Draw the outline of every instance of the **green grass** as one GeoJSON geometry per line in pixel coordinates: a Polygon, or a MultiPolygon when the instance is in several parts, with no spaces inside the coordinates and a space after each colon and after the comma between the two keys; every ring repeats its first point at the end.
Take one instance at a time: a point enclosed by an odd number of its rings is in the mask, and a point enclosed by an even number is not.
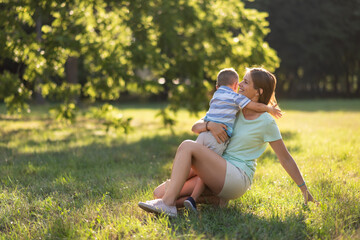
{"type": "Polygon", "coordinates": [[[5,115],[4,105],[0,105],[0,239],[195,239],[360,239],[360,100],[318,100],[314,101],[279,101],[286,115],[277,121],[286,144],[299,166],[313,195],[321,204],[304,206],[301,193],[278,162],[270,147],[259,160],[252,189],[239,199],[230,202],[225,210],[202,204],[198,217],[181,210],[179,218],[172,220],[162,216],[158,217],[143,211],[137,207],[137,202],[152,199],[152,189],[169,176],[173,157],[177,147],[183,139],[196,139],[189,129],[197,118],[184,111],[180,110],[174,136],[169,129],[164,129],[159,118],[154,117],[162,105],[149,104],[117,106],[126,117],[133,117],[134,132],[126,136],[111,131],[107,133],[104,126],[82,114],[75,125],[69,126],[51,120],[46,113],[46,107],[33,106],[33,111],[22,118],[12,118],[5,115]]]}

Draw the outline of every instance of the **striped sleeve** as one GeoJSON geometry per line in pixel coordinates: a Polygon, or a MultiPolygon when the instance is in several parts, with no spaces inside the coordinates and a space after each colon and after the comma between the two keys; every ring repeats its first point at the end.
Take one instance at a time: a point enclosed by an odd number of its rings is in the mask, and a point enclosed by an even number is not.
{"type": "Polygon", "coordinates": [[[245,96],[241,94],[236,94],[235,100],[234,98],[236,104],[242,109],[249,103],[251,102],[251,100],[245,96]]]}

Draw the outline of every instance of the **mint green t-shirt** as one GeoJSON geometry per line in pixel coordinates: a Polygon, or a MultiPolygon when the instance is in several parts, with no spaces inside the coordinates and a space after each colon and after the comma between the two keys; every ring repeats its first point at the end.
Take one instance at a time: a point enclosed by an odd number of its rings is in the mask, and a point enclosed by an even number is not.
{"type": "Polygon", "coordinates": [[[257,119],[251,120],[245,119],[241,110],[235,122],[233,133],[228,146],[223,154],[223,158],[244,171],[248,176],[251,182],[252,182],[255,170],[256,170],[256,159],[262,155],[268,145],[268,142],[276,141],[282,138],[278,127],[275,121],[270,114],[266,113],[261,114],[257,119]]]}

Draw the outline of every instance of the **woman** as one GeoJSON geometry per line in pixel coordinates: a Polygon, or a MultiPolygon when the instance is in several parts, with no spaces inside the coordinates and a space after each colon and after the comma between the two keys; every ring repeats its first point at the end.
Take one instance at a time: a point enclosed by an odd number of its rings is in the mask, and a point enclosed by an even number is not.
{"type": "MultiPolygon", "coordinates": [[[[207,148],[193,141],[187,140],[180,145],[175,156],[170,180],[163,194],[155,193],[155,195],[161,195],[161,198],[149,201],[139,203],[139,206],[146,211],[157,213],[163,213],[172,217],[177,217],[176,201],[179,197],[189,192],[191,193],[191,188],[196,178],[189,179],[189,172],[193,171],[205,184],[213,195],[225,200],[235,199],[244,194],[251,184],[256,167],[256,158],[260,157],[269,143],[276,154],[281,164],[290,176],[300,188],[304,197],[305,201],[314,201],[294,160],[285,146],[278,128],[273,118],[267,113],[260,113],[245,108],[240,112],[234,127],[233,135],[227,148],[222,157],[207,148]]],[[[243,80],[239,85],[239,93],[244,95],[253,101],[266,104],[276,104],[275,95],[276,80],[275,76],[266,70],[261,68],[248,69],[243,80]]],[[[193,131],[197,133],[209,130],[218,141],[226,141],[228,137],[224,129],[225,125],[213,122],[197,122],[193,127],[193,131]]],[[[166,183],[156,190],[164,190],[166,183]]]]}

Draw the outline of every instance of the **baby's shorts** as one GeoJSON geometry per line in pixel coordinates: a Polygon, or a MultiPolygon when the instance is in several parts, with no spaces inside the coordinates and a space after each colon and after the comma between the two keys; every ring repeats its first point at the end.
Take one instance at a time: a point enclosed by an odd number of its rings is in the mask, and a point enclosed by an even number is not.
{"type": "Polygon", "coordinates": [[[208,131],[206,132],[201,132],[196,140],[196,142],[201,144],[207,147],[216,153],[221,156],[226,148],[229,142],[229,140],[228,140],[224,143],[218,143],[215,138],[211,133],[212,132],[208,131]]]}

